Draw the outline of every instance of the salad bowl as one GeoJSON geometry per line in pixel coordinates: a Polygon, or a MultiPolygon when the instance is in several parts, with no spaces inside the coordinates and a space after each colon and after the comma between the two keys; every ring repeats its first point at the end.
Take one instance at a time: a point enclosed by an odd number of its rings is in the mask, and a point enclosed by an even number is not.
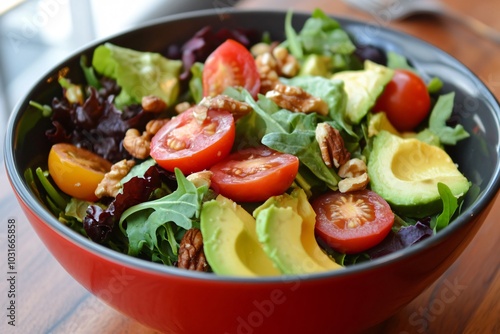
{"type": "MultiPolygon", "coordinates": [[[[336,18],[357,43],[374,45],[384,50],[397,52],[407,57],[415,68],[428,77],[440,77],[443,82],[443,91],[455,93],[454,121],[463,125],[471,137],[450,148],[449,153],[471,184],[460,213],[448,227],[412,246],[388,255],[339,270],[313,274],[255,278],[229,277],[184,270],[154,263],[120,253],[92,241],[61,224],[27,183],[24,174],[26,168],[45,164],[50,147],[44,136],[51,123],[27,108],[31,100],[48,105],[54,96],[60,95],[59,76],[66,76],[76,83],[85,80],[79,64],[82,54],[91,59],[94,49],[106,42],[137,50],[164,52],[171,45],[185,42],[203,27],[245,29],[256,29],[267,32],[276,40],[284,40],[285,11],[239,11],[224,12],[204,11],[172,16],[86,46],[51,70],[37,82],[15,108],[8,125],[5,150],[5,159],[8,176],[20,204],[37,234],[56,259],[75,280],[111,307],[149,327],[167,333],[353,333],[366,330],[388,318],[430,286],[457,258],[473,238],[486,218],[500,186],[499,138],[500,124],[500,105],[480,80],[456,59],[432,46],[402,33],[343,18],[336,18]]],[[[300,28],[311,14],[294,13],[293,24],[300,28]]]]}

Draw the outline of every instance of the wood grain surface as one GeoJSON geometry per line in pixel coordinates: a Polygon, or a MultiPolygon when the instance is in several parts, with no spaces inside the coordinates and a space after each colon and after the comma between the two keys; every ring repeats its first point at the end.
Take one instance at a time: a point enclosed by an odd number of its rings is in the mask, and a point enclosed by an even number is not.
{"type": "MultiPolygon", "coordinates": [[[[104,304],[78,284],[52,257],[35,234],[16,201],[6,179],[2,154],[0,168],[0,267],[2,274],[0,278],[0,333],[156,333],[104,304]],[[17,237],[16,327],[7,325],[8,289],[6,238],[9,218],[15,220],[17,237]]],[[[370,331],[370,333],[500,333],[500,259],[499,255],[500,233],[500,202],[498,198],[488,219],[465,251],[451,267],[433,285],[394,316],[370,331]]],[[[311,10],[317,7],[330,14],[354,18],[400,30],[420,38],[443,49],[461,61],[482,79],[499,100],[500,96],[500,46],[479,37],[458,23],[443,17],[419,17],[400,22],[391,22],[380,20],[349,7],[337,0],[246,0],[238,2],[237,7],[251,9],[280,9],[311,10]]],[[[447,4],[466,15],[473,16],[500,30],[500,1],[494,0],[473,1],[465,0],[455,2],[448,0],[447,4]]],[[[227,0],[228,5],[235,2],[227,0]]]]}

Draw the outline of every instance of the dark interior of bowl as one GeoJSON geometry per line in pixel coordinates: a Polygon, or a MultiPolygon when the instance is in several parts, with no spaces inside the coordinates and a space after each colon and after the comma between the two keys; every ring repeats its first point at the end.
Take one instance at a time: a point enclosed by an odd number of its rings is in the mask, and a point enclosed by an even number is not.
{"type": "MultiPolygon", "coordinates": [[[[472,136],[449,149],[450,154],[461,170],[474,185],[466,199],[463,210],[481,211],[495,194],[499,184],[499,107],[497,101],[480,80],[459,62],[450,56],[434,47],[409,36],[382,28],[346,19],[337,18],[358,44],[370,44],[405,55],[422,74],[428,77],[438,77],[444,81],[443,92],[456,91],[453,121],[462,124],[472,136]]],[[[49,126],[49,120],[41,117],[39,112],[27,105],[32,100],[49,105],[52,97],[61,95],[61,91],[57,79],[62,74],[76,83],[85,81],[79,65],[81,55],[85,54],[91,60],[93,48],[105,41],[99,41],[77,52],[64,63],[48,72],[17,106],[9,130],[7,143],[14,144],[13,159],[19,180],[19,186],[29,192],[28,188],[22,178],[22,173],[29,166],[45,166],[50,146],[43,134],[49,126]]],[[[204,11],[193,15],[181,15],[162,20],[107,40],[115,44],[138,50],[164,52],[170,44],[180,44],[188,39],[201,28],[210,25],[215,29],[226,28],[256,29],[269,32],[274,40],[284,40],[284,12],[242,12],[232,11],[220,15],[214,11],[208,12],[204,11]]],[[[310,14],[296,13],[293,20],[296,29],[300,29],[310,14]]],[[[7,146],[7,164],[12,163],[9,154],[7,146]]],[[[13,173],[12,167],[8,167],[9,173],[13,173]]],[[[54,218],[53,223],[59,224],[54,218]]]]}

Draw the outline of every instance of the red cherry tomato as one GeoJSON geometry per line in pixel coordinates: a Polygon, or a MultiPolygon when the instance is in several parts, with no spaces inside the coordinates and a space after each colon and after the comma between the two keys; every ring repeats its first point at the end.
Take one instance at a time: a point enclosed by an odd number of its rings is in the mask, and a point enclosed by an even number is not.
{"type": "Polygon", "coordinates": [[[315,230],[318,237],[335,250],[340,252],[349,254],[362,252],[380,243],[387,235],[390,231],[394,221],[394,215],[388,203],[373,191],[367,189],[348,193],[332,192],[321,195],[311,203],[316,213],[316,221],[315,230]]]}
{"type": "Polygon", "coordinates": [[[294,180],[298,171],[299,163],[298,158],[292,155],[278,152],[264,146],[253,148],[248,148],[234,153],[209,169],[213,174],[211,180],[213,189],[224,196],[238,202],[255,202],[267,200],[269,197],[282,194],[290,187],[294,180]]]}
{"type": "Polygon", "coordinates": [[[399,131],[403,132],[412,130],[424,120],[428,115],[430,111],[430,107],[431,103],[429,94],[425,83],[418,75],[408,70],[396,69],[393,78],[386,86],[383,92],[379,97],[373,109],[374,112],[384,111],[392,125],[399,131]]]}
{"type": "Polygon", "coordinates": [[[185,174],[200,171],[206,169],[226,157],[229,153],[232,147],[235,136],[235,129],[234,118],[229,112],[222,110],[208,110],[206,118],[202,121],[195,117],[194,108],[192,108],[173,118],[160,129],[156,135],[152,138],[150,148],[150,154],[157,163],[166,170],[173,171],[177,167],[185,174]]]}
{"type": "Polygon", "coordinates": [[[205,62],[202,76],[203,88],[203,92],[204,96],[215,96],[220,94],[228,87],[242,87],[249,91],[255,99],[260,89],[260,77],[253,57],[246,47],[239,43],[233,40],[228,40],[215,49],[205,62]]]}

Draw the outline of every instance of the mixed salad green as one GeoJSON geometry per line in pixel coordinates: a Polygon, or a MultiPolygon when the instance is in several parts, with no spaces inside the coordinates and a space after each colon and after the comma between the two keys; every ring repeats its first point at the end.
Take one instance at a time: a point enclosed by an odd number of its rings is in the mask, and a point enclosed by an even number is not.
{"type": "Polygon", "coordinates": [[[248,31],[204,28],[183,45],[170,47],[164,54],[133,50],[107,43],[97,47],[91,61],[82,56],[81,65],[86,81],[77,83],[61,77],[62,95],[54,98],[50,106],[32,102],[53,124],[45,135],[53,144],[46,166],[26,170],[25,179],[61,222],[85,236],[119,252],[167,265],[231,275],[274,275],[329,270],[379,257],[421,241],[446,227],[458,213],[460,202],[470,185],[443,148],[469,136],[461,125],[448,123],[453,111],[454,92],[442,93],[440,78],[424,79],[404,56],[367,45],[358,45],[337,21],[317,9],[298,32],[291,24],[292,12],[288,13],[285,25],[286,41],[273,41],[269,35],[248,31]]]}

